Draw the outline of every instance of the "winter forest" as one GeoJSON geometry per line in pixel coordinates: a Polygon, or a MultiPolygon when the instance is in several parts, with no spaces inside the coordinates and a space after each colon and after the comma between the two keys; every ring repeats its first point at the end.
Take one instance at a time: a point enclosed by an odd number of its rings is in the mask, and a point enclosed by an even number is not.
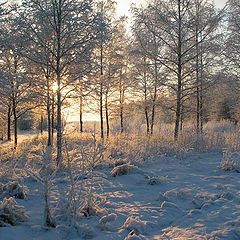
{"type": "Polygon", "coordinates": [[[0,240],[73,240],[82,239],[111,240],[240,240],[240,38],[240,0],[157,0],[135,1],[117,0],[0,0],[0,240]]]}

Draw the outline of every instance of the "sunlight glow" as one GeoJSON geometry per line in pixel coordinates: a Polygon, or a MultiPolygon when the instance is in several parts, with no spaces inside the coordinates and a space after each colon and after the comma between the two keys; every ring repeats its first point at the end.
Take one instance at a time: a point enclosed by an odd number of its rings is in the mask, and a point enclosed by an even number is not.
{"type": "Polygon", "coordinates": [[[58,90],[58,84],[55,82],[54,82],[51,87],[51,89],[54,93],[55,92],[58,90]]]}

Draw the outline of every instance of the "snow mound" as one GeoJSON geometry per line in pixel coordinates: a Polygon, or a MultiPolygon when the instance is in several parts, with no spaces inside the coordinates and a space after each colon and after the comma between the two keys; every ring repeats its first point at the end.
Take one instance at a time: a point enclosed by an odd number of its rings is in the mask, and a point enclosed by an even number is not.
{"type": "Polygon", "coordinates": [[[114,163],[114,167],[120,166],[126,164],[130,163],[129,162],[128,159],[117,159],[114,163]]]}
{"type": "Polygon", "coordinates": [[[147,184],[152,185],[159,185],[164,184],[169,182],[169,179],[166,177],[160,177],[156,176],[158,177],[147,177],[147,184]]]}
{"type": "Polygon", "coordinates": [[[217,194],[212,194],[208,192],[201,192],[197,194],[194,197],[192,202],[196,210],[197,209],[201,209],[205,206],[206,209],[209,204],[213,204],[214,202],[215,201],[221,197],[221,195],[217,194]]]}
{"type": "Polygon", "coordinates": [[[171,214],[174,215],[182,213],[182,210],[175,204],[171,202],[164,201],[161,205],[161,210],[171,214]]]}
{"type": "Polygon", "coordinates": [[[163,235],[159,236],[159,239],[166,240],[170,239],[173,240],[181,240],[179,239],[188,240],[204,240],[207,238],[199,234],[196,230],[192,229],[184,228],[174,227],[170,227],[166,229],[163,235]]]}
{"type": "Polygon", "coordinates": [[[236,152],[230,153],[232,152],[225,152],[223,156],[223,158],[220,166],[222,170],[227,172],[229,171],[233,172],[237,172],[240,173],[240,153],[236,152]]]}
{"type": "Polygon", "coordinates": [[[19,223],[24,222],[28,220],[28,217],[25,208],[22,206],[18,205],[14,197],[9,197],[11,198],[6,198],[2,201],[0,203],[0,227],[2,227],[10,225],[16,225],[19,223]]]}
{"type": "Polygon", "coordinates": [[[11,183],[4,184],[0,184],[0,199],[3,199],[7,197],[15,197],[17,199],[25,199],[28,193],[28,191],[27,187],[24,186],[19,184],[18,182],[9,182],[11,183]]]}
{"type": "Polygon", "coordinates": [[[231,201],[236,199],[238,197],[236,195],[230,192],[224,192],[221,194],[221,198],[231,201]]]}
{"type": "Polygon", "coordinates": [[[170,201],[165,195],[160,192],[157,200],[158,201],[161,203],[165,201],[169,201],[168,202],[170,201]]]}
{"type": "Polygon", "coordinates": [[[193,203],[192,204],[194,197],[193,189],[189,187],[186,187],[182,188],[175,188],[165,192],[163,196],[170,200],[169,201],[169,202],[173,202],[182,208],[186,209],[190,209],[193,207],[195,207],[193,203]]]}
{"type": "Polygon", "coordinates": [[[101,215],[106,214],[106,209],[100,207],[97,203],[89,204],[86,202],[85,203],[80,210],[81,213],[86,217],[101,215]]]}
{"type": "Polygon", "coordinates": [[[131,232],[133,231],[136,234],[144,234],[146,231],[148,224],[148,222],[146,221],[142,221],[139,217],[131,216],[127,218],[122,227],[122,229],[125,229],[131,232]]]}
{"type": "Polygon", "coordinates": [[[111,170],[111,175],[114,177],[119,176],[126,175],[130,172],[135,168],[137,168],[128,163],[126,164],[125,164],[114,167],[112,171],[111,170]]]}
{"type": "Polygon", "coordinates": [[[146,238],[145,237],[141,235],[137,235],[133,230],[132,232],[130,232],[126,238],[123,240],[145,240],[146,238]]]}
{"type": "Polygon", "coordinates": [[[102,217],[99,221],[99,226],[102,228],[107,227],[108,224],[112,222],[115,222],[117,218],[117,215],[113,213],[106,215],[102,217]]]}
{"type": "Polygon", "coordinates": [[[174,189],[172,189],[166,192],[165,192],[164,196],[172,200],[173,201],[186,200],[190,200],[192,199],[194,195],[193,194],[193,190],[190,188],[179,188],[181,189],[176,188],[174,189]]]}
{"type": "Polygon", "coordinates": [[[97,234],[93,227],[92,227],[88,224],[82,224],[84,225],[77,224],[77,226],[76,227],[79,234],[82,239],[94,239],[92,238],[96,237],[97,234]]]}

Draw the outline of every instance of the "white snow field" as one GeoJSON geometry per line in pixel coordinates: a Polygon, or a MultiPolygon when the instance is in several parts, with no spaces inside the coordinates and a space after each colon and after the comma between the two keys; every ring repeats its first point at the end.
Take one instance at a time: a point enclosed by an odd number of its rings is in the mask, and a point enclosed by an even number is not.
{"type": "MultiPolygon", "coordinates": [[[[240,239],[240,174],[236,172],[223,172],[220,167],[223,154],[217,153],[199,153],[190,155],[180,160],[173,157],[159,157],[132,168],[123,175],[113,177],[111,174],[112,168],[104,166],[98,171],[103,175],[104,182],[98,191],[105,200],[101,207],[107,210],[102,215],[83,218],[79,223],[78,230],[59,226],[53,229],[45,229],[41,227],[43,216],[43,202],[39,184],[29,177],[23,182],[29,189],[28,198],[16,200],[21,205],[25,206],[29,218],[25,223],[0,228],[0,240],[57,240],[63,239],[67,240],[88,239],[104,240],[111,239],[117,240],[146,239],[158,240],[163,239],[190,240],[234,240],[240,239]]],[[[65,183],[63,178],[59,185],[64,189],[65,183]]]]}

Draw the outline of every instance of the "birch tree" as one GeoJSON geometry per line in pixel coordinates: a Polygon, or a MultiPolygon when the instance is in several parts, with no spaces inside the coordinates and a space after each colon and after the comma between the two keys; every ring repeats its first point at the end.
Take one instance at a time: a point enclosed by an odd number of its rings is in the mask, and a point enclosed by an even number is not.
{"type": "MultiPolygon", "coordinates": [[[[192,90],[196,88],[196,84],[192,79],[193,70],[192,65],[196,58],[196,54],[195,50],[197,45],[202,43],[212,32],[215,29],[219,16],[215,14],[209,19],[208,24],[205,23],[201,28],[201,39],[194,41],[196,37],[196,31],[192,31],[192,24],[196,18],[192,11],[193,6],[195,6],[195,1],[191,0],[180,0],[160,1],[156,0],[143,9],[134,9],[133,12],[135,17],[136,25],[144,27],[149,33],[153,35],[156,42],[162,48],[155,54],[150,54],[155,60],[157,64],[161,64],[168,74],[165,78],[164,84],[169,90],[169,92],[173,92],[175,96],[175,105],[172,109],[175,113],[175,124],[174,137],[177,141],[180,132],[184,101],[195,92],[192,90]]],[[[142,40],[142,48],[146,49],[144,42],[142,40]]]]}
{"type": "Polygon", "coordinates": [[[67,97],[68,93],[73,91],[70,86],[76,83],[77,79],[70,77],[75,75],[76,68],[72,67],[75,65],[83,58],[90,57],[93,41],[96,35],[95,27],[96,19],[96,15],[93,8],[93,1],[89,0],[85,1],[69,0],[49,0],[45,1],[37,0],[34,1],[24,0],[20,14],[24,28],[23,30],[29,38],[28,41],[32,42],[31,46],[35,46],[38,52],[46,53],[45,55],[49,56],[50,61],[45,61],[43,66],[46,68],[48,63],[53,73],[53,77],[57,87],[56,95],[57,111],[57,161],[59,165],[62,160],[62,106],[63,102],[67,97]],[[49,44],[46,44],[46,36],[49,40],[49,44]],[[38,18],[35,16],[41,16],[38,18]]]}

